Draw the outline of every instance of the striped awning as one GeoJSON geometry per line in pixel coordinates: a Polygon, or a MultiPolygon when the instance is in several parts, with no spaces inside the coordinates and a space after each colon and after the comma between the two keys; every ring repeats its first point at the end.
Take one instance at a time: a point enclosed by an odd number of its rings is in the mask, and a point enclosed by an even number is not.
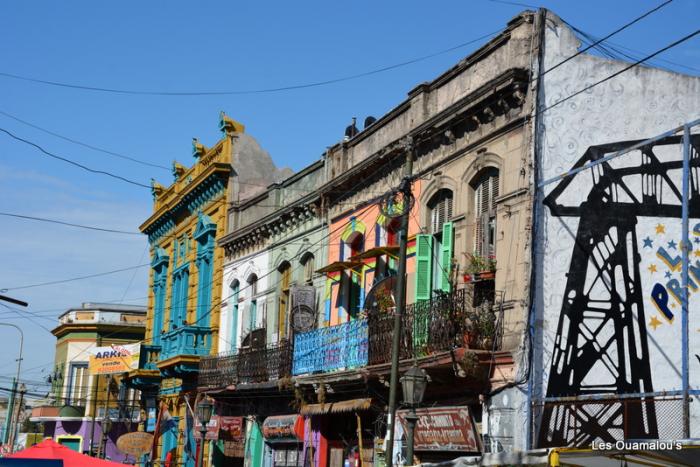
{"type": "Polygon", "coordinates": [[[301,412],[302,415],[318,415],[332,413],[343,413],[368,410],[371,405],[371,398],[362,398],[360,399],[355,399],[343,401],[318,404],[310,404],[302,407],[301,412]]]}

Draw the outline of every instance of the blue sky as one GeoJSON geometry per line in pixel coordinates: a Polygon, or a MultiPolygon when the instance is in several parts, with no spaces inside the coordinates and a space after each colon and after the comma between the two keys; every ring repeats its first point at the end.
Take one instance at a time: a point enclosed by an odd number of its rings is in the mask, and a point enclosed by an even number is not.
{"type": "MultiPolygon", "coordinates": [[[[523,7],[483,0],[428,2],[406,1],[304,2],[1,2],[0,7],[0,72],[89,86],[156,91],[249,90],[303,84],[354,75],[437,52],[502,29],[523,7]]],[[[0,110],[62,135],[169,168],[173,159],[190,166],[192,136],[209,146],[218,139],[217,122],[221,109],[242,122],[279,165],[297,170],[318,159],[326,147],[338,142],[352,117],[380,116],[401,102],[414,86],[437,76],[485,41],[386,72],[336,84],[282,92],[227,96],[190,96],[180,97],[110,94],[41,85],[0,76],[0,110]]],[[[37,150],[0,134],[0,211],[39,216],[124,230],[136,230],[152,209],[149,190],[86,172],[40,154],[37,150]]],[[[0,217],[0,289],[21,286],[134,266],[148,261],[145,239],[0,217]]],[[[31,303],[31,316],[0,308],[0,320],[19,324],[24,331],[26,380],[42,380],[51,368],[55,340],[43,327],[51,329],[61,311],[85,301],[121,301],[142,304],[147,293],[147,268],[87,280],[6,292],[31,303]]],[[[100,170],[108,170],[146,184],[152,177],[167,185],[172,181],[170,170],[143,166],[63,141],[0,114],[0,126],[53,152],[100,170]]],[[[700,6],[698,0],[678,0],[610,40],[641,53],[651,53],[697,28],[700,6]]],[[[544,1],[544,5],[577,27],[599,38],[662,1],[590,1],[544,1]]],[[[696,38],[662,55],[663,59],[694,67],[694,71],[662,61],[657,64],[679,71],[700,75],[700,39],[696,38]]],[[[7,387],[14,370],[17,343],[14,330],[0,327],[0,387],[7,387]]]]}

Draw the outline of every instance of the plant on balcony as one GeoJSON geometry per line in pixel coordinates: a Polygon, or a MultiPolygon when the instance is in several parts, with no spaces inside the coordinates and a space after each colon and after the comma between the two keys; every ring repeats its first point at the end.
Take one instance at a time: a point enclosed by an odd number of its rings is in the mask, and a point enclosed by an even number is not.
{"type": "Polygon", "coordinates": [[[467,322],[464,337],[464,345],[468,348],[488,350],[492,350],[495,337],[496,337],[496,317],[492,310],[492,302],[486,301],[467,314],[467,322]]]}
{"type": "Polygon", "coordinates": [[[471,254],[464,254],[467,258],[467,263],[463,277],[465,282],[470,282],[474,280],[489,280],[495,278],[496,264],[496,260],[494,255],[484,256],[479,255],[475,252],[471,254]]]}

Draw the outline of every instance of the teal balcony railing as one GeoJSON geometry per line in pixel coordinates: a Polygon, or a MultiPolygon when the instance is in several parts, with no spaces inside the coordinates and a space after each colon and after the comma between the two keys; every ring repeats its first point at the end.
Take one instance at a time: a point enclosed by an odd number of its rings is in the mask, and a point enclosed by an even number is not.
{"type": "Polygon", "coordinates": [[[141,345],[139,360],[139,369],[152,370],[157,370],[156,364],[160,359],[161,347],[160,345],[146,344],[141,345]]]}
{"type": "Polygon", "coordinates": [[[342,324],[321,328],[312,331],[296,334],[295,339],[293,357],[293,375],[348,369],[366,366],[368,361],[368,323],[366,319],[359,319],[342,324]]]}
{"type": "Polygon", "coordinates": [[[208,327],[192,326],[182,326],[163,334],[161,338],[162,348],[160,355],[160,360],[164,360],[179,355],[208,355],[211,348],[211,329],[208,327]]]}

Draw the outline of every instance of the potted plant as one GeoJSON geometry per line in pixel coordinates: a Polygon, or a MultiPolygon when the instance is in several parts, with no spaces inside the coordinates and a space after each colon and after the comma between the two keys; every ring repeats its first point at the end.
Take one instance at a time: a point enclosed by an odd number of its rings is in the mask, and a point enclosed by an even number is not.
{"type": "Polygon", "coordinates": [[[482,280],[491,280],[495,278],[496,262],[495,255],[490,255],[484,259],[483,264],[483,270],[479,272],[479,275],[482,280]]]}

